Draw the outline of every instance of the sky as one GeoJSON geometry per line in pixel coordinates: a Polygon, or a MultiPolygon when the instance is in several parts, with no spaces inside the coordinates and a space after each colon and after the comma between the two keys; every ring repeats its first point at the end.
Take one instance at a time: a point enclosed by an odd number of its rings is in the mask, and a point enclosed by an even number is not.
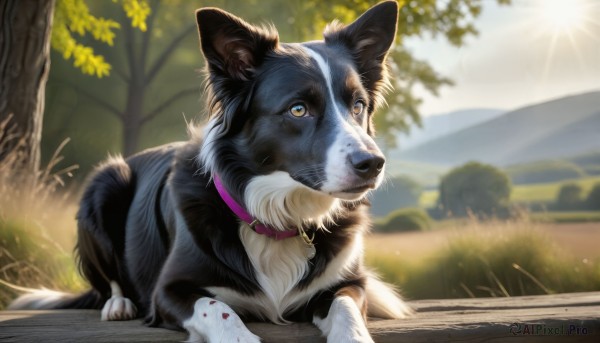
{"type": "Polygon", "coordinates": [[[424,100],[420,111],[426,116],[471,108],[495,108],[509,110],[559,97],[600,89],[600,0],[513,0],[511,6],[498,6],[495,0],[483,0],[483,12],[475,22],[479,35],[468,39],[466,45],[459,48],[454,47],[447,43],[443,37],[433,38],[427,36],[408,40],[407,45],[417,58],[427,61],[439,72],[455,81],[455,87],[443,87],[438,98],[418,88],[417,92],[424,100]]]}

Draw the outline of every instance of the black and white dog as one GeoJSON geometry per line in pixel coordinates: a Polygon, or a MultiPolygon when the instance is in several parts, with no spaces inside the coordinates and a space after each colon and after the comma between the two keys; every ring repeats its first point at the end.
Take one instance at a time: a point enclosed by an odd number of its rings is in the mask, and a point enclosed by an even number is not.
{"type": "Polygon", "coordinates": [[[398,6],[394,0],[375,5],[350,25],[330,24],[324,34],[324,41],[288,44],[279,42],[275,29],[255,27],[220,9],[204,8],[196,12],[202,50],[207,61],[207,84],[210,120],[203,130],[192,128],[191,141],[148,150],[127,159],[112,158],[96,170],[83,196],[78,214],[78,252],[81,271],[94,288],[78,297],[55,292],[35,292],[17,299],[12,308],[102,308],[102,320],[126,320],[144,316],[149,325],[188,330],[191,340],[214,342],[259,342],[241,321],[264,320],[279,324],[300,321],[313,322],[331,342],[372,342],[366,327],[365,317],[402,318],[411,312],[391,288],[377,279],[363,265],[363,236],[369,228],[364,196],[382,182],[385,159],[373,140],[372,114],[382,102],[382,93],[388,85],[385,58],[395,36],[398,6]]]}

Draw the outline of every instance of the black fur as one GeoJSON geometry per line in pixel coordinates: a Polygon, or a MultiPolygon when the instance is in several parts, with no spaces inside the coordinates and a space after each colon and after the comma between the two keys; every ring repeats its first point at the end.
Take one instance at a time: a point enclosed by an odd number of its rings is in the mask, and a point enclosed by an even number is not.
{"type": "MultiPolygon", "coordinates": [[[[250,297],[262,293],[256,273],[239,236],[239,220],[219,196],[212,181],[211,173],[218,173],[229,192],[240,203],[244,204],[246,187],[253,178],[279,171],[286,172],[296,181],[319,192],[325,179],[326,147],[333,145],[340,118],[332,115],[335,106],[329,101],[326,79],[306,49],[318,52],[328,60],[337,101],[349,109],[359,99],[367,104],[367,112],[344,118],[372,134],[370,121],[387,78],[384,59],[393,39],[397,10],[396,3],[388,2],[369,12],[349,27],[334,26],[326,33],[324,42],[312,42],[301,45],[279,43],[277,33],[272,29],[256,28],[229,14],[216,9],[204,9],[197,12],[202,49],[207,60],[207,85],[214,132],[205,137],[148,150],[127,159],[113,159],[98,168],[83,195],[78,216],[78,248],[80,270],[94,289],[72,301],[71,307],[99,308],[110,296],[110,281],[116,281],[149,325],[181,329],[183,321],[192,315],[194,302],[201,297],[212,297],[208,287],[225,287],[250,297]],[[310,112],[310,116],[295,118],[289,114],[290,106],[300,101],[310,112]],[[202,148],[212,150],[210,165],[204,165],[199,156],[202,148]],[[301,172],[305,166],[314,166],[309,172],[301,172]]],[[[304,228],[314,239],[317,254],[310,262],[308,271],[296,286],[297,290],[308,289],[314,279],[320,277],[339,252],[369,229],[364,201],[346,201],[323,231],[313,224],[304,228]]],[[[357,259],[346,278],[333,286],[314,290],[307,303],[284,314],[286,320],[310,322],[315,315],[326,317],[330,305],[339,290],[346,287],[365,288],[366,279],[361,262],[357,259]]],[[[253,319],[251,310],[238,313],[246,319],[253,319]]]]}

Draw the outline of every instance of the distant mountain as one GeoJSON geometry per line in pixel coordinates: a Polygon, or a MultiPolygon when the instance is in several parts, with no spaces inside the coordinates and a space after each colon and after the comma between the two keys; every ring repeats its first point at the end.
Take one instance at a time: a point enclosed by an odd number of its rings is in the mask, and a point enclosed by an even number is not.
{"type": "Polygon", "coordinates": [[[406,150],[416,146],[440,137],[446,135],[456,132],[460,130],[492,119],[507,111],[496,109],[478,108],[476,109],[469,109],[440,114],[424,117],[422,124],[422,128],[416,127],[412,128],[409,135],[402,135],[398,137],[399,146],[399,150],[406,150]]]}
{"type": "Polygon", "coordinates": [[[396,159],[452,166],[475,160],[498,165],[507,165],[551,158],[560,158],[600,149],[600,92],[591,92],[583,94],[569,96],[522,108],[509,112],[487,121],[438,138],[394,155],[396,159]]]}

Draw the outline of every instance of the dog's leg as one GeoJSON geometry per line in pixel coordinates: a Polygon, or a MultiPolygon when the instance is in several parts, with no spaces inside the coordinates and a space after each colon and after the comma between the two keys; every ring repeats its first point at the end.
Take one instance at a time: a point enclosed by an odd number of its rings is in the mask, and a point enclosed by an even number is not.
{"type": "Polygon", "coordinates": [[[227,305],[219,301],[209,298],[203,297],[196,301],[192,317],[183,322],[183,326],[190,334],[189,341],[205,341],[210,343],[225,342],[233,342],[250,343],[261,342],[258,337],[248,330],[237,314],[227,305]]]}
{"type": "Polygon", "coordinates": [[[131,300],[123,296],[122,290],[116,281],[110,281],[111,291],[111,298],[108,299],[101,312],[101,320],[107,321],[130,320],[136,318],[137,309],[131,300]]]}
{"type": "Polygon", "coordinates": [[[335,298],[331,304],[327,315],[324,319],[315,314],[313,320],[314,324],[318,327],[327,338],[328,343],[372,343],[373,341],[366,327],[366,296],[363,288],[356,286],[349,286],[341,289],[335,294],[335,298]]]}

